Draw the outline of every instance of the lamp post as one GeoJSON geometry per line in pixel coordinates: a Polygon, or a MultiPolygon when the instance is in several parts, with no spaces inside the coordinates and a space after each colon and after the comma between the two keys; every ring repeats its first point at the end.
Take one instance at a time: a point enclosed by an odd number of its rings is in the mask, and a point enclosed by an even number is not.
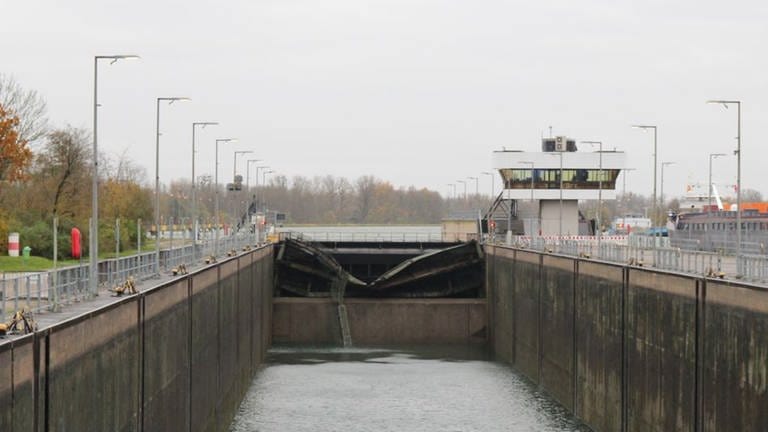
{"type": "Polygon", "coordinates": [[[257,166],[256,169],[256,186],[258,189],[259,185],[259,170],[264,169],[268,169],[271,167],[267,166],[257,166]]]}
{"type": "Polygon", "coordinates": [[[641,129],[645,130],[652,129],[654,134],[654,139],[653,143],[654,147],[653,152],[654,168],[653,178],[653,208],[652,213],[654,218],[658,217],[657,187],[657,170],[658,164],[657,159],[658,155],[657,148],[657,126],[653,125],[633,125],[632,127],[637,129],[641,129]]]}
{"type": "Polygon", "coordinates": [[[741,276],[743,273],[741,266],[742,234],[741,217],[742,212],[741,199],[741,101],[735,100],[711,100],[706,102],[709,103],[721,104],[726,108],[731,104],[735,104],[737,107],[737,148],[735,152],[737,159],[737,219],[736,223],[737,229],[737,248],[736,252],[737,270],[737,276],[741,276]]]}
{"type": "Polygon", "coordinates": [[[156,159],[155,182],[155,221],[156,231],[155,254],[155,270],[157,275],[160,275],[159,257],[160,255],[160,204],[159,181],[159,150],[160,128],[160,103],[164,101],[169,103],[169,105],[177,101],[189,101],[190,99],[186,97],[160,97],[156,99],[156,159]]]}
{"type": "Polygon", "coordinates": [[[473,177],[471,176],[466,179],[473,180],[474,180],[476,185],[476,196],[479,195],[479,184],[478,177],[473,177]]]}
{"type": "Polygon", "coordinates": [[[208,126],[218,125],[218,122],[194,122],[192,125],[192,180],[191,189],[192,211],[193,243],[193,250],[196,250],[198,227],[196,192],[195,161],[196,157],[196,128],[200,125],[203,129],[208,126]]]}
{"type": "MultiPolygon", "coordinates": [[[[275,171],[269,169],[262,172],[262,187],[266,187],[266,176],[275,172],[275,171]]],[[[266,205],[266,201],[267,200],[263,199],[264,203],[264,214],[265,220],[266,222],[267,210],[266,205]]]]}
{"type": "Polygon", "coordinates": [[[465,202],[467,201],[467,197],[466,182],[465,180],[456,180],[457,183],[462,183],[464,187],[464,198],[465,202]]]}
{"type": "Polygon", "coordinates": [[[452,192],[449,192],[449,198],[455,198],[455,193],[456,185],[453,183],[448,183],[447,185],[452,192]]]}
{"type": "Polygon", "coordinates": [[[493,173],[489,172],[481,172],[482,175],[486,175],[490,176],[491,180],[491,199],[493,200],[495,197],[495,177],[493,173]]]}
{"type": "Polygon", "coordinates": [[[258,159],[249,159],[251,160],[247,160],[246,171],[246,186],[249,192],[250,183],[249,185],[250,173],[250,164],[252,163],[259,162],[262,160],[258,159]]]}
{"type": "Polygon", "coordinates": [[[598,252],[600,251],[600,247],[602,234],[602,221],[601,217],[602,207],[602,182],[603,172],[602,167],[603,145],[602,141],[582,141],[582,143],[593,145],[598,145],[599,159],[598,182],[598,207],[596,220],[597,224],[598,248],[598,252]]]}
{"type": "Polygon", "coordinates": [[[234,154],[234,158],[233,177],[233,181],[234,181],[236,176],[237,176],[236,170],[237,164],[237,158],[238,154],[249,154],[254,152],[250,150],[245,150],[247,151],[235,151],[234,154]]]}
{"type": "Polygon", "coordinates": [[[237,138],[225,138],[223,139],[215,139],[215,181],[214,179],[215,186],[214,212],[215,214],[215,231],[214,252],[214,256],[218,256],[219,252],[220,219],[219,208],[219,199],[220,189],[218,181],[218,170],[219,142],[237,142],[237,138]]]}
{"type": "Polygon", "coordinates": [[[267,170],[262,173],[262,185],[265,186],[266,186],[266,176],[269,174],[271,174],[275,172],[272,170],[267,170]]]}
{"type": "MultiPolygon", "coordinates": [[[[258,198],[259,186],[259,170],[264,169],[266,169],[264,170],[271,168],[268,166],[257,166],[256,169],[256,194],[255,192],[256,198],[258,198]]],[[[258,206],[258,201],[257,203],[257,208],[258,206]]]]}
{"type": "Polygon", "coordinates": [[[98,70],[99,60],[109,59],[111,65],[120,60],[140,59],[139,55],[106,55],[106,56],[94,56],[94,91],[93,114],[93,149],[92,196],[92,206],[91,231],[89,241],[89,288],[91,296],[96,296],[98,288],[98,220],[99,216],[98,207],[98,146],[97,135],[98,106],[98,70]]]}
{"type": "Polygon", "coordinates": [[[661,179],[660,200],[662,206],[664,206],[665,205],[664,200],[664,168],[675,163],[676,162],[662,162],[661,165],[661,179]]]}
{"type": "Polygon", "coordinates": [[[712,170],[713,158],[722,157],[727,155],[723,153],[710,153],[709,156],[709,164],[708,187],[708,204],[707,213],[711,212],[712,200],[712,194],[713,190],[712,183],[712,170]]]}

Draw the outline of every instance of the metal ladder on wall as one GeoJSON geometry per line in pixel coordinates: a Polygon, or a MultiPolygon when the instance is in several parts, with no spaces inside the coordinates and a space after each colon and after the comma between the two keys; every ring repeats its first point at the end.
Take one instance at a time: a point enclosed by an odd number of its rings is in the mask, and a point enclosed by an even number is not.
{"type": "Polygon", "coordinates": [[[348,347],[352,345],[351,333],[349,323],[347,311],[345,304],[343,303],[344,293],[346,282],[339,281],[338,283],[332,283],[330,290],[331,297],[337,302],[337,315],[341,331],[342,341],[344,347],[348,347]]]}
{"type": "Polygon", "coordinates": [[[348,347],[352,345],[351,335],[349,325],[347,311],[346,307],[343,303],[339,303],[337,307],[339,321],[341,329],[342,339],[344,347],[348,347]]]}

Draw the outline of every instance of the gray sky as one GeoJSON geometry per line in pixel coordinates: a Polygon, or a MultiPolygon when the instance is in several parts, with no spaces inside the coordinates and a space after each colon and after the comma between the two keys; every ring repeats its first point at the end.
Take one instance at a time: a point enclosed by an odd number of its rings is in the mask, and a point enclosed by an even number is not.
{"type": "MultiPolygon", "coordinates": [[[[708,153],[731,153],[715,161],[714,178],[718,184],[735,184],[736,110],[704,104],[710,98],[743,100],[743,185],[768,195],[768,177],[764,175],[768,152],[768,4],[763,1],[503,1],[407,0],[116,1],[112,0],[4,1],[2,6],[0,71],[12,74],[25,88],[38,89],[47,100],[53,124],[92,128],[93,55],[137,53],[143,60],[99,66],[100,149],[115,156],[125,150],[154,176],[155,97],[188,96],[194,101],[161,108],[161,182],[191,175],[191,122],[220,121],[221,125],[200,132],[197,173],[213,173],[215,137],[239,137],[239,144],[224,145],[220,157],[220,182],[230,181],[234,150],[252,150],[279,174],[358,176],[370,173],[400,186],[424,186],[446,193],[448,183],[490,170],[491,151],[503,148],[539,151],[541,134],[551,125],[556,133],[582,140],[598,140],[629,155],[628,189],[649,195],[652,183],[652,134],[628,127],[635,122],[659,125],[660,161],[676,161],[665,173],[666,194],[683,194],[686,181],[707,182],[708,153]]],[[[481,176],[480,189],[489,192],[489,176],[481,176]]]]}

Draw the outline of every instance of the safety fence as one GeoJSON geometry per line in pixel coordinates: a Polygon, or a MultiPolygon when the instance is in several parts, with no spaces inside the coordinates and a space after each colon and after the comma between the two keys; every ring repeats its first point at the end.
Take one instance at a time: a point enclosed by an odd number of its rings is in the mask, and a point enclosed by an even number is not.
{"type": "Polygon", "coordinates": [[[355,232],[350,231],[338,232],[312,232],[290,231],[281,231],[279,234],[279,240],[291,239],[308,241],[327,242],[452,242],[455,240],[444,239],[442,233],[418,232],[369,232],[365,231],[355,232]]]}
{"type": "Polygon", "coordinates": [[[94,297],[99,292],[113,289],[132,278],[136,283],[157,277],[164,272],[170,272],[182,264],[189,266],[201,263],[211,255],[224,256],[249,245],[257,245],[259,241],[255,234],[237,234],[219,238],[217,249],[215,240],[205,240],[195,245],[191,244],[160,250],[159,256],[155,251],[138,253],[133,255],[113,259],[99,260],[97,267],[97,293],[92,292],[90,286],[91,271],[88,263],[84,261],[81,265],[64,267],[42,272],[12,273],[0,273],[0,318],[5,318],[20,310],[36,313],[48,310],[57,310],[62,307],[94,297]]]}
{"type": "Polygon", "coordinates": [[[596,237],[573,239],[550,237],[511,236],[509,246],[572,256],[589,257],[617,263],[627,263],[690,274],[743,280],[760,283],[768,283],[768,255],[760,254],[743,254],[739,257],[720,251],[715,252],[685,249],[678,247],[670,247],[666,237],[630,236],[624,241],[613,241],[609,238],[603,238],[598,241],[596,237]]]}

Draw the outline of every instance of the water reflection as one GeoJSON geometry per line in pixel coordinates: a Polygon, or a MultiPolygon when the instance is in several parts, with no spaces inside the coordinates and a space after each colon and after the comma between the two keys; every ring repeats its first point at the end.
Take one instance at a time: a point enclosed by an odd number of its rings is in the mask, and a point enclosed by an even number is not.
{"type": "Polygon", "coordinates": [[[471,346],[447,347],[337,348],[278,347],[270,351],[267,365],[257,376],[241,406],[231,430],[236,432],[361,431],[484,431],[589,431],[571,417],[565,410],[531,386],[529,382],[503,364],[493,361],[482,347],[471,346]]]}

